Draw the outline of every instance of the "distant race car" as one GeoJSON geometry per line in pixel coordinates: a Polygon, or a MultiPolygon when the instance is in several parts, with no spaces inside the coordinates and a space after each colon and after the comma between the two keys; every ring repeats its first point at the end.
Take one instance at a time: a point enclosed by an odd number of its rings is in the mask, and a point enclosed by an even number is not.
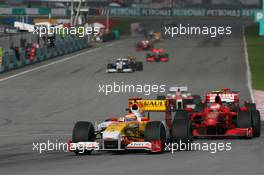
{"type": "Polygon", "coordinates": [[[193,95],[188,91],[188,87],[186,86],[176,86],[174,87],[170,87],[166,96],[164,95],[159,95],[157,96],[157,100],[170,100],[173,108],[171,109],[176,110],[182,110],[188,108],[195,109],[196,107],[196,105],[198,105],[203,102],[200,95],[193,95]]]}
{"type": "Polygon", "coordinates": [[[137,42],[136,49],[138,51],[145,50],[149,50],[153,48],[153,44],[148,40],[144,40],[140,41],[138,44],[137,42]]]}
{"type": "Polygon", "coordinates": [[[151,53],[147,53],[146,57],[146,61],[149,62],[167,62],[169,61],[169,57],[168,53],[164,53],[164,50],[162,49],[157,49],[155,48],[150,51],[152,51],[151,53]]]}
{"type": "Polygon", "coordinates": [[[124,58],[117,58],[113,63],[109,63],[107,66],[107,70],[105,71],[108,73],[126,73],[138,71],[142,71],[143,69],[143,63],[135,60],[137,59],[133,57],[126,57],[124,58]]]}
{"type": "Polygon", "coordinates": [[[241,138],[245,138],[260,137],[261,127],[260,114],[256,107],[254,103],[245,102],[243,106],[240,106],[239,101],[239,92],[231,91],[226,88],[216,91],[210,92],[205,95],[205,102],[200,104],[199,110],[194,111],[188,110],[180,110],[176,111],[175,118],[187,118],[191,121],[193,129],[193,137],[228,137],[233,136],[241,138]]]}
{"type": "Polygon", "coordinates": [[[148,34],[147,38],[148,36],[152,42],[156,42],[162,40],[162,36],[161,32],[155,31],[149,31],[148,34]]]}
{"type": "Polygon", "coordinates": [[[72,139],[68,143],[68,149],[76,154],[89,154],[93,151],[110,151],[139,150],[151,153],[161,153],[165,151],[165,143],[172,141],[175,143],[183,142],[184,143],[192,141],[192,129],[188,120],[184,119],[176,120],[175,118],[172,123],[171,110],[170,111],[166,100],[143,100],[140,98],[130,98],[129,103],[128,114],[122,117],[110,118],[96,126],[95,126],[90,122],[78,121],[73,128],[72,139]],[[151,121],[149,113],[150,112],[163,112],[165,115],[165,121],[151,121]]]}

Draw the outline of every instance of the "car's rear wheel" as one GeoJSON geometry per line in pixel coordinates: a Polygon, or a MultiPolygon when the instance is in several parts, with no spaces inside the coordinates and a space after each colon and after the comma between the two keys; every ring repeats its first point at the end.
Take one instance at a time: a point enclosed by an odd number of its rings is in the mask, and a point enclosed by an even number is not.
{"type": "Polygon", "coordinates": [[[253,132],[253,136],[256,137],[260,137],[261,131],[261,123],[260,112],[257,110],[252,110],[251,113],[252,124],[253,132]]]}
{"type": "MultiPolygon", "coordinates": [[[[75,124],[75,125],[73,129],[72,136],[72,141],[73,143],[84,142],[93,142],[95,139],[95,133],[93,124],[89,122],[79,121],[75,124]]],[[[91,152],[91,150],[75,150],[74,153],[80,155],[90,154],[91,152]]]]}
{"type": "Polygon", "coordinates": [[[202,103],[202,99],[200,95],[193,95],[193,104],[198,105],[196,104],[201,104],[202,103]]]}
{"type": "Polygon", "coordinates": [[[153,122],[148,122],[145,128],[144,133],[144,140],[150,142],[156,141],[160,141],[161,143],[161,151],[159,152],[164,152],[165,148],[166,136],[166,130],[164,124],[160,121],[151,121],[153,122]]]}
{"type": "Polygon", "coordinates": [[[136,66],[136,71],[142,71],[143,69],[143,63],[141,62],[136,62],[135,68],[136,66]]]}
{"type": "Polygon", "coordinates": [[[149,58],[153,56],[149,53],[147,53],[146,56],[146,58],[149,58]]]}
{"type": "Polygon", "coordinates": [[[177,110],[175,114],[174,119],[189,119],[189,116],[187,111],[181,110],[177,110]]]}
{"type": "Polygon", "coordinates": [[[113,68],[112,64],[107,64],[107,69],[112,69],[113,68]]]}
{"type": "Polygon", "coordinates": [[[254,103],[245,103],[245,107],[249,108],[247,109],[250,110],[256,110],[256,104],[254,103]]]}
{"type": "Polygon", "coordinates": [[[178,150],[189,150],[188,147],[188,143],[194,142],[193,141],[193,131],[191,122],[188,118],[188,116],[185,116],[186,118],[183,118],[184,116],[181,116],[182,118],[176,118],[173,120],[172,131],[172,142],[175,144],[177,144],[177,148],[173,148],[173,149],[178,150]]]}
{"type": "Polygon", "coordinates": [[[197,104],[195,106],[195,111],[198,112],[203,112],[205,108],[205,104],[201,103],[197,104]]]}
{"type": "Polygon", "coordinates": [[[250,111],[239,111],[237,117],[237,128],[250,128],[252,125],[251,115],[250,111]]]}

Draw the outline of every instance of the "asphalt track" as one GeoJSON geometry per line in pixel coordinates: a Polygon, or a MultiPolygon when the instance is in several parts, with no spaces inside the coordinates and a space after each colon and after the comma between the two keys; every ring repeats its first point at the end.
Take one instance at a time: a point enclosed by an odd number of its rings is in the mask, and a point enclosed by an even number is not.
{"type": "MultiPolygon", "coordinates": [[[[144,71],[131,74],[105,74],[107,60],[119,56],[133,55],[144,61],[144,53],[135,51],[134,44],[141,38],[127,38],[105,45],[98,49],[82,51],[79,55],[62,57],[48,63],[44,63],[1,75],[0,91],[0,171],[2,175],[8,174],[13,175],[19,174],[32,175],[52,174],[71,175],[87,174],[91,175],[112,174],[177,174],[181,175],[188,174],[207,174],[224,175],[228,174],[251,175],[258,175],[264,173],[263,160],[264,162],[263,138],[248,140],[201,140],[197,142],[232,142],[232,151],[219,151],[214,154],[207,151],[189,151],[151,155],[142,153],[130,154],[95,153],[89,156],[78,156],[60,151],[56,152],[47,152],[40,154],[32,149],[32,142],[60,141],[64,142],[71,137],[72,127],[77,120],[100,121],[109,116],[122,115],[127,105],[127,98],[131,96],[144,96],[140,94],[117,93],[106,96],[98,91],[98,86],[114,82],[123,82],[127,84],[163,84],[170,86],[179,83],[189,86],[192,92],[200,94],[208,90],[224,87],[228,87],[240,90],[242,99],[250,99],[246,76],[246,67],[243,48],[242,29],[245,21],[219,20],[185,21],[189,23],[219,25],[233,25],[233,34],[228,37],[220,37],[212,39],[199,36],[180,37],[173,39],[166,39],[156,45],[165,49],[170,55],[170,63],[144,63],[144,71]]],[[[157,27],[158,25],[149,22],[148,27],[157,27]]],[[[153,94],[144,98],[155,98],[157,94],[153,94]]]]}

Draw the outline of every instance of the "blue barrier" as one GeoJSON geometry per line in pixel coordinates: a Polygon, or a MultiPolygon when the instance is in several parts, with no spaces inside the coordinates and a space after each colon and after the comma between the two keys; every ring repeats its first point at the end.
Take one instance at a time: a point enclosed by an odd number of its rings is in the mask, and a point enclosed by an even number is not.
{"type": "Polygon", "coordinates": [[[70,36],[69,36],[62,39],[61,38],[57,40],[54,48],[50,48],[44,47],[40,48],[36,48],[34,60],[31,56],[31,60],[29,59],[25,49],[23,48],[19,48],[18,50],[18,54],[16,54],[15,50],[10,50],[3,53],[2,64],[1,66],[0,64],[0,73],[18,68],[20,68],[24,66],[32,64],[46,60],[51,59],[55,57],[78,51],[85,48],[87,48],[91,45],[88,42],[87,38],[81,38],[70,36]]]}

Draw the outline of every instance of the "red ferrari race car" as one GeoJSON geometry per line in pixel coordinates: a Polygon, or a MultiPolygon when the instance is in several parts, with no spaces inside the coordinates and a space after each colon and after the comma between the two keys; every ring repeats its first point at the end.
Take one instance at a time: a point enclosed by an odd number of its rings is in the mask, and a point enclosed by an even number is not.
{"type": "Polygon", "coordinates": [[[149,62],[167,62],[169,61],[169,57],[168,53],[164,53],[164,50],[163,49],[159,49],[155,48],[150,51],[152,51],[151,53],[147,53],[146,57],[146,61],[149,62]]]}
{"type": "Polygon", "coordinates": [[[239,92],[231,91],[228,88],[217,91],[213,91],[206,94],[205,98],[205,102],[200,104],[195,110],[189,109],[184,110],[186,111],[176,111],[175,118],[190,118],[193,128],[193,137],[214,137],[227,136],[225,137],[233,136],[241,138],[245,138],[260,137],[261,127],[260,113],[256,108],[254,103],[245,102],[243,106],[240,106],[239,101],[239,92]]]}
{"type": "Polygon", "coordinates": [[[140,41],[140,42],[136,44],[136,50],[139,51],[149,50],[153,48],[153,44],[148,40],[144,40],[140,41]]]}

